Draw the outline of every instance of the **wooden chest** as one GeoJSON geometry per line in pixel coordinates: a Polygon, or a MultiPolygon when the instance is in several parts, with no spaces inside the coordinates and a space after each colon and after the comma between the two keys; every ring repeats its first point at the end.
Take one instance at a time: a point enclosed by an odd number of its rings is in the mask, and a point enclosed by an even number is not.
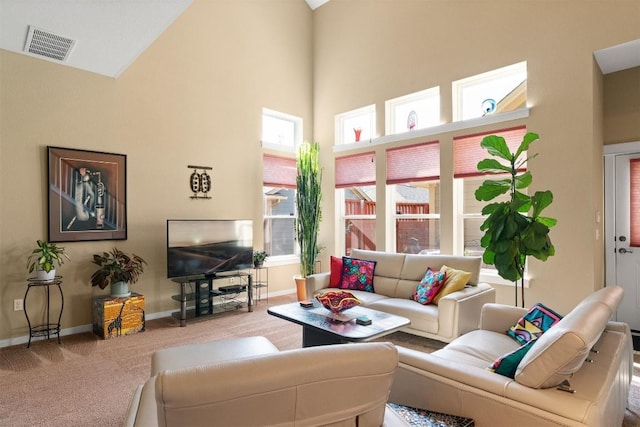
{"type": "Polygon", "coordinates": [[[102,296],[94,297],[93,302],[93,330],[95,334],[105,339],[109,339],[117,336],[134,334],[145,330],[144,296],[133,292],[130,297],[120,298],[114,298],[110,296],[102,296]]]}

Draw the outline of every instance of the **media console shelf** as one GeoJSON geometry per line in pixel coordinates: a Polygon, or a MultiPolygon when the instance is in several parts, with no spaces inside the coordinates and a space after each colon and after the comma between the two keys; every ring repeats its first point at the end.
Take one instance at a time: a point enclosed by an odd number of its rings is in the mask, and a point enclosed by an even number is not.
{"type": "Polygon", "coordinates": [[[247,292],[246,301],[248,313],[253,311],[252,273],[238,271],[215,274],[217,275],[197,275],[171,279],[180,285],[180,294],[171,297],[180,303],[180,310],[171,314],[180,321],[180,326],[186,326],[186,320],[190,319],[213,315],[232,310],[240,309],[245,302],[237,297],[242,293],[247,292]]]}

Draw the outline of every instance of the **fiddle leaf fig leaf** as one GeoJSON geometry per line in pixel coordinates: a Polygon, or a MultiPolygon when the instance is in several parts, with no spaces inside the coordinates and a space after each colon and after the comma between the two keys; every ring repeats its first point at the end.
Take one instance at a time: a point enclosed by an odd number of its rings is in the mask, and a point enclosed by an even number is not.
{"type": "Polygon", "coordinates": [[[504,165],[498,161],[494,159],[484,159],[477,163],[477,170],[484,172],[503,173],[512,171],[510,167],[504,165]]]}
{"type": "Polygon", "coordinates": [[[551,191],[547,190],[548,191],[539,191],[534,194],[532,198],[532,202],[533,212],[532,214],[533,218],[537,218],[542,211],[552,203],[553,199],[553,195],[551,191]]]}
{"type": "Polygon", "coordinates": [[[494,135],[490,135],[483,138],[481,142],[481,147],[487,150],[490,155],[498,157],[511,162],[513,158],[512,154],[509,149],[504,138],[500,136],[494,135]]]}
{"type": "Polygon", "coordinates": [[[510,180],[486,180],[475,192],[476,200],[483,201],[488,201],[493,199],[500,195],[504,194],[508,192],[510,188],[510,180]]]}
{"type": "Polygon", "coordinates": [[[528,187],[532,182],[532,175],[530,171],[526,171],[525,173],[515,176],[515,188],[520,189],[522,189],[528,187]]]}
{"type": "Polygon", "coordinates": [[[530,144],[535,141],[539,139],[539,135],[536,133],[531,132],[527,132],[524,136],[522,141],[516,152],[514,158],[518,158],[522,152],[527,151],[530,144]]]}
{"type": "Polygon", "coordinates": [[[537,221],[545,225],[550,228],[556,225],[557,223],[557,219],[546,217],[537,217],[536,220],[537,221]]]}

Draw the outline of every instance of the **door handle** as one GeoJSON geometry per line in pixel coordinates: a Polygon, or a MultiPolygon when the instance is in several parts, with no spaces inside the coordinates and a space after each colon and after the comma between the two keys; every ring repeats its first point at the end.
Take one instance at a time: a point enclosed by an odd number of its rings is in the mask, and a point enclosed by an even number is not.
{"type": "Polygon", "coordinates": [[[619,250],[618,248],[618,253],[623,254],[629,253],[633,253],[633,251],[631,250],[629,250],[625,248],[620,248],[619,250]]]}

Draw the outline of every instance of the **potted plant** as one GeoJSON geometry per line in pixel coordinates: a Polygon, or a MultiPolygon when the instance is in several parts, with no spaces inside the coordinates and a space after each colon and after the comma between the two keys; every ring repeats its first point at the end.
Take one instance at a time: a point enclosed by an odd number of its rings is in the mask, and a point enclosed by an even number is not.
{"type": "Polygon", "coordinates": [[[523,164],[538,154],[522,156],[528,149],[530,144],[540,139],[536,133],[527,132],[515,153],[511,153],[503,137],[492,135],[485,137],[481,142],[481,147],[485,149],[493,156],[503,161],[492,158],[483,159],[477,164],[478,171],[502,175],[501,179],[493,180],[485,180],[475,193],[475,198],[479,201],[490,201],[508,192],[509,196],[507,201],[490,203],[483,208],[482,214],[488,216],[481,226],[481,231],[485,232],[481,240],[481,246],[485,249],[482,260],[487,264],[494,265],[502,278],[515,282],[515,305],[518,305],[517,280],[521,281],[521,301],[524,308],[524,274],[526,259],[529,255],[542,261],[555,254],[555,249],[549,237],[550,228],[556,225],[556,219],[541,216],[542,211],[552,203],[553,195],[551,191],[537,191],[531,197],[521,191],[532,183],[531,171],[519,172],[523,164]]]}
{"type": "Polygon", "coordinates": [[[309,275],[315,273],[315,265],[319,250],[318,240],[319,226],[321,219],[321,211],[322,193],[321,189],[322,171],[319,161],[319,142],[306,142],[299,146],[297,153],[296,166],[297,170],[296,183],[297,188],[296,195],[297,217],[295,224],[295,235],[300,248],[300,257],[301,277],[295,280],[299,300],[306,300],[306,289],[305,278],[309,275]]]}
{"type": "Polygon", "coordinates": [[[93,255],[93,263],[99,266],[99,269],[94,272],[91,278],[91,282],[92,286],[99,286],[102,290],[111,284],[111,296],[117,298],[130,296],[129,285],[137,282],[140,276],[144,271],[144,266],[148,263],[134,253],[131,257],[117,248],[113,248],[111,251],[93,255]]]}
{"type": "Polygon", "coordinates": [[[28,272],[31,273],[35,270],[37,275],[36,277],[38,280],[49,281],[53,280],[55,276],[55,266],[56,262],[60,267],[64,262],[65,257],[69,261],[69,256],[65,253],[65,248],[42,240],[37,240],[37,248],[33,250],[27,260],[27,264],[28,272]]]}
{"type": "Polygon", "coordinates": [[[253,259],[254,267],[258,268],[262,266],[264,262],[269,255],[266,251],[262,250],[257,250],[253,252],[253,259]]]}

